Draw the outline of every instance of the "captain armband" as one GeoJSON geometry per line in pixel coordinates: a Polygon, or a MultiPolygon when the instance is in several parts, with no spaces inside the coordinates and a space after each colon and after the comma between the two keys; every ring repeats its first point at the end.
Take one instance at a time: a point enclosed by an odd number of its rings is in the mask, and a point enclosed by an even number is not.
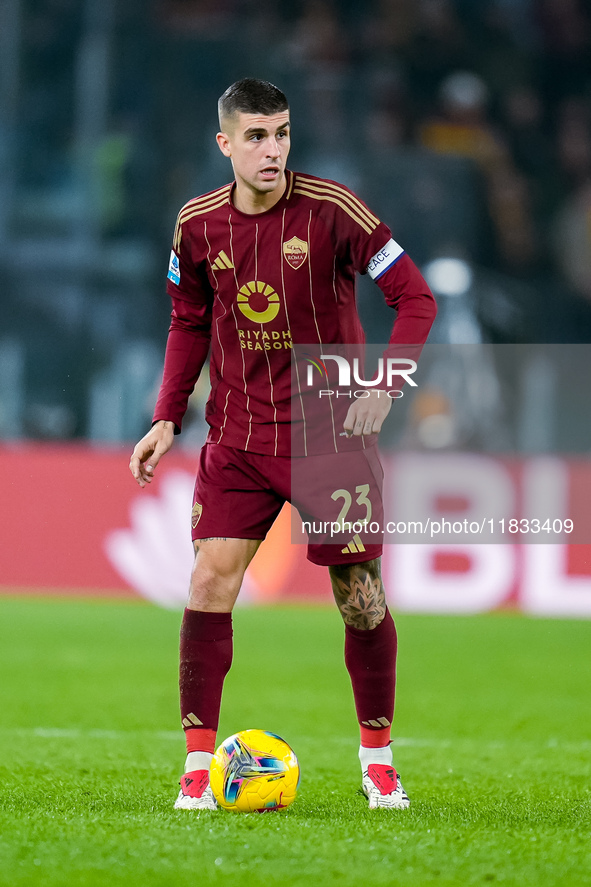
{"type": "Polygon", "coordinates": [[[393,266],[404,253],[404,249],[394,240],[391,238],[370,260],[367,266],[366,271],[373,280],[378,280],[387,270],[393,266]]]}

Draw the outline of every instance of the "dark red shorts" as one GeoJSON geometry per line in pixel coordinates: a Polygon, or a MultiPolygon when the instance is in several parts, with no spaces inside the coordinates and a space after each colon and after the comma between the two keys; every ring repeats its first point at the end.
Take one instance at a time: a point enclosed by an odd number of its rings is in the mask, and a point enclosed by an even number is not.
{"type": "Polygon", "coordinates": [[[193,500],[192,523],[192,540],[217,537],[263,540],[287,500],[299,511],[302,523],[292,530],[292,541],[308,542],[307,558],[314,563],[327,566],[368,561],[381,556],[383,519],[382,489],[383,473],[376,447],[345,453],[294,458],[250,453],[222,445],[208,443],[201,450],[193,500]]]}

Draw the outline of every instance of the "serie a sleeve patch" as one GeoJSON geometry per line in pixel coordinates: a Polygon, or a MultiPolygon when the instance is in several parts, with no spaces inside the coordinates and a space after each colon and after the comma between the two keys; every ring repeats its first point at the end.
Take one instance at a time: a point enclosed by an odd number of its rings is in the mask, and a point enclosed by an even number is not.
{"type": "Polygon", "coordinates": [[[179,260],[173,249],[171,252],[168,273],[167,278],[177,285],[180,283],[181,276],[179,260]]]}
{"type": "Polygon", "coordinates": [[[370,260],[367,266],[366,271],[373,280],[377,280],[397,261],[404,252],[404,250],[395,240],[391,238],[382,249],[377,252],[370,260]]]}

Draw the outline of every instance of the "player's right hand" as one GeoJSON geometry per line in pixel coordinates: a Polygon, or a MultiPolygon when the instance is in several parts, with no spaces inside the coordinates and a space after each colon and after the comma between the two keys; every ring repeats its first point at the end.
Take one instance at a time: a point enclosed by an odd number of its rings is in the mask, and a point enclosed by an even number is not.
{"type": "Polygon", "coordinates": [[[146,483],[151,483],[156,468],[161,457],[170,450],[174,441],[174,422],[160,420],[150,430],[136,445],[132,454],[129,465],[130,470],[140,487],[145,487],[146,483]]]}

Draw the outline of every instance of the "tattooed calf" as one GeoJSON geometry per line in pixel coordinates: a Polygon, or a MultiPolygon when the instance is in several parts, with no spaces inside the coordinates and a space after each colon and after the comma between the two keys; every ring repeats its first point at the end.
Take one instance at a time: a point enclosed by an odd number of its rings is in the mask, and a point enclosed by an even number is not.
{"type": "Polygon", "coordinates": [[[335,599],[345,623],[356,628],[366,630],[373,629],[382,622],[386,612],[386,604],[380,569],[380,560],[376,559],[364,563],[349,565],[337,565],[329,568],[333,592],[335,599]]]}

